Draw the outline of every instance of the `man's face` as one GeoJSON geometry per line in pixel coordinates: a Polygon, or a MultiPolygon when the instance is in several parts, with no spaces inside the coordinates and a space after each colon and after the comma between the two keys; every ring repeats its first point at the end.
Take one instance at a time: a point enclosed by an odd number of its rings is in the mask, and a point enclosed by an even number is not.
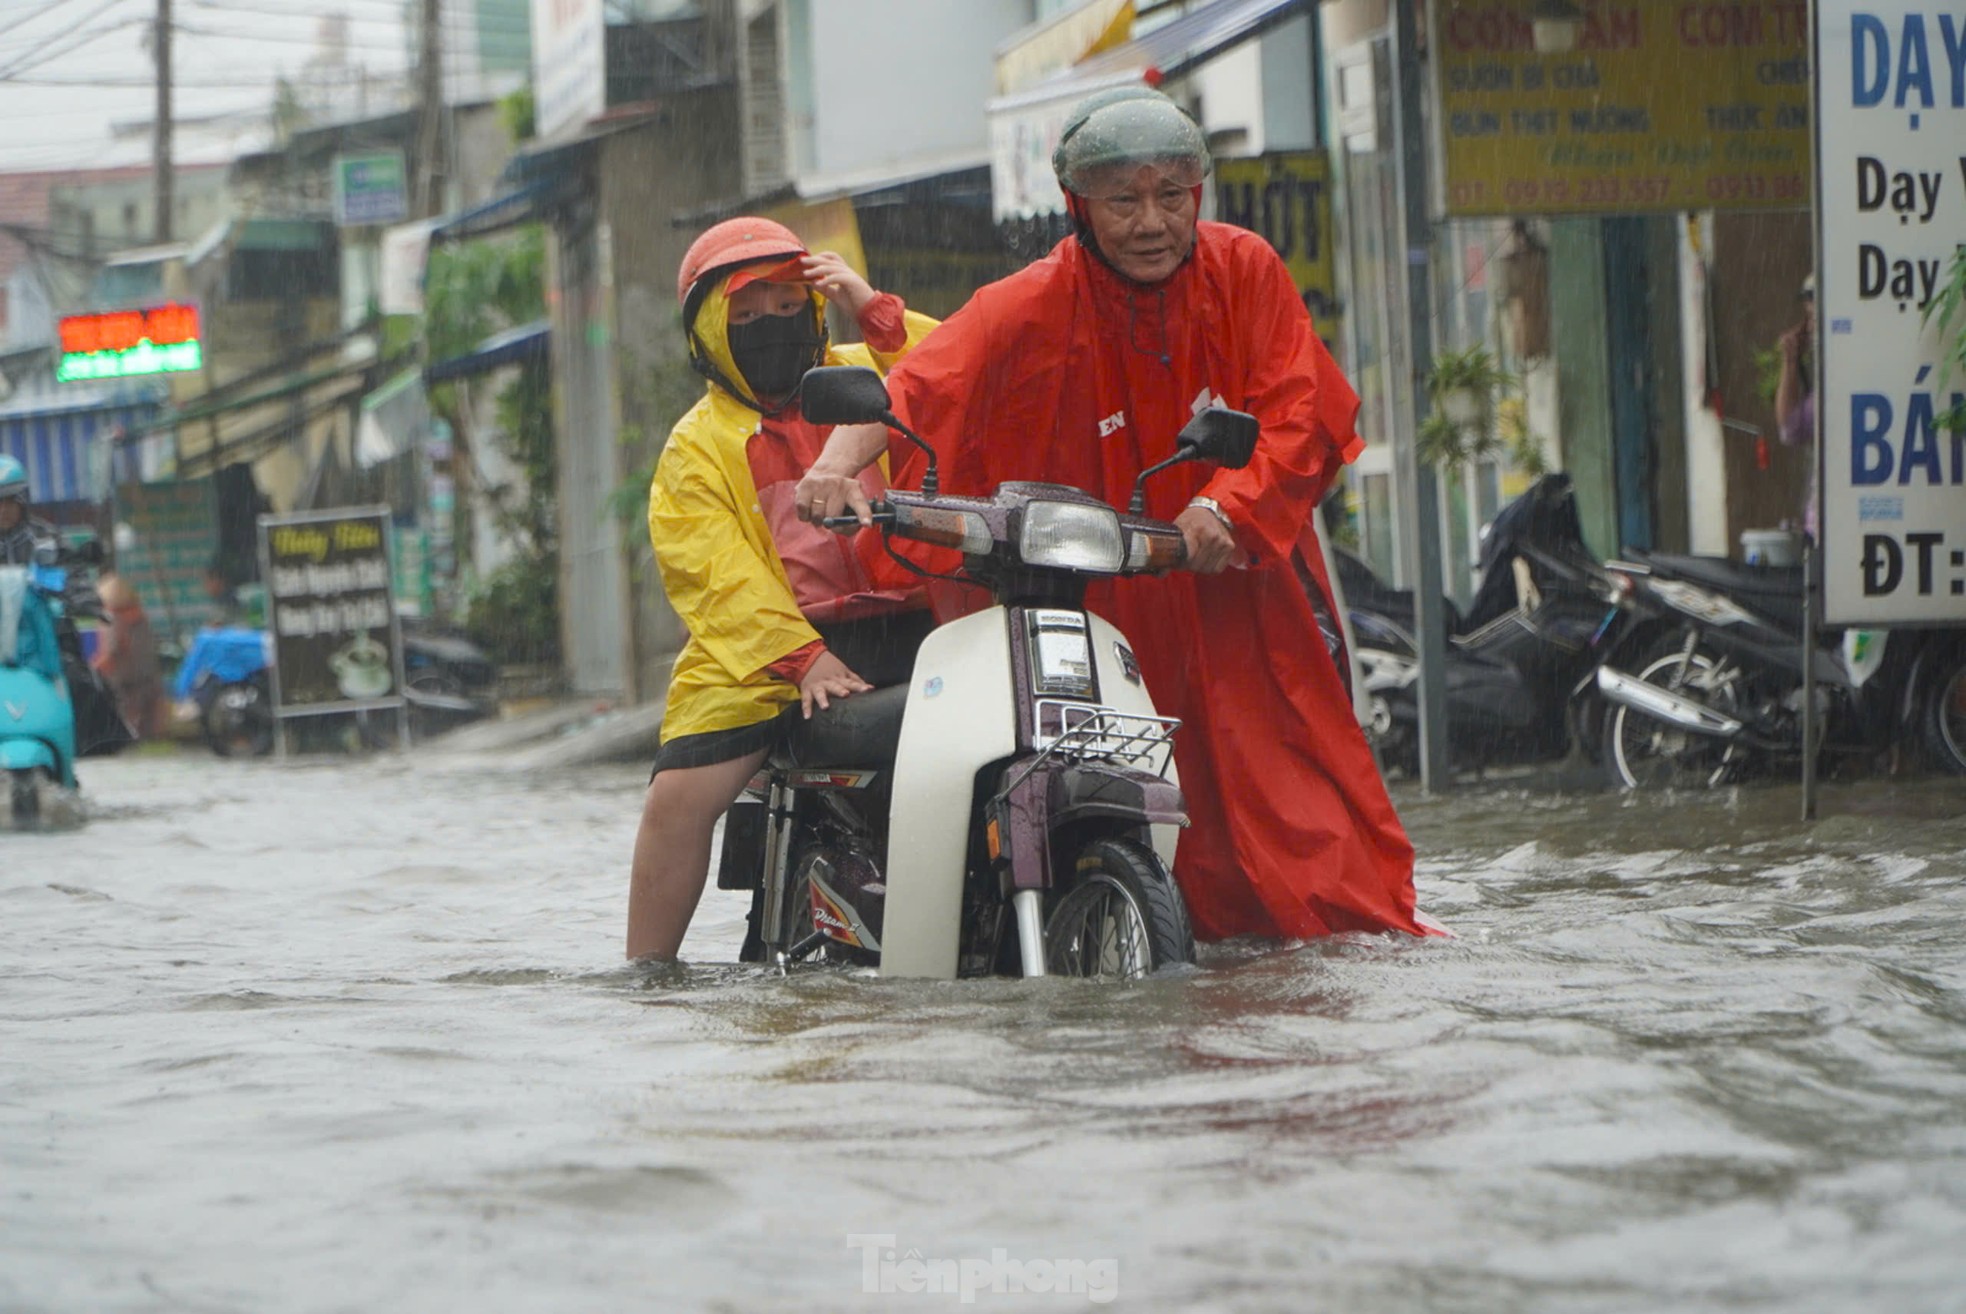
{"type": "Polygon", "coordinates": [[[0,500],[0,533],[11,532],[25,519],[25,508],[18,499],[9,497],[0,500]]]}
{"type": "Polygon", "coordinates": [[[1198,208],[1194,192],[1149,164],[1130,170],[1114,170],[1095,177],[1085,199],[1087,218],[1100,251],[1124,277],[1141,284],[1157,283],[1171,276],[1190,252],[1195,236],[1198,208]]]}

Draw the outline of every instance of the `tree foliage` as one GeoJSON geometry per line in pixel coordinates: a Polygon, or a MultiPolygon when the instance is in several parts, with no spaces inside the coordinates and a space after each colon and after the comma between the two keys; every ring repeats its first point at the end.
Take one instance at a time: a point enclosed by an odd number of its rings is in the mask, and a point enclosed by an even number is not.
{"type": "MultiPolygon", "coordinates": [[[[494,442],[523,477],[523,487],[491,488],[482,502],[500,534],[514,545],[514,556],[474,589],[467,604],[466,628],[500,662],[553,662],[558,660],[557,472],[551,406],[551,373],[545,362],[532,359],[515,370],[495,398],[494,442]]],[[[492,334],[535,321],[544,315],[544,233],[536,225],[505,237],[443,246],[432,250],[426,276],[423,342],[426,359],[439,362],[469,353],[492,334]]],[[[431,390],[431,406],[460,436],[470,433],[457,386],[446,383],[431,390]]]]}

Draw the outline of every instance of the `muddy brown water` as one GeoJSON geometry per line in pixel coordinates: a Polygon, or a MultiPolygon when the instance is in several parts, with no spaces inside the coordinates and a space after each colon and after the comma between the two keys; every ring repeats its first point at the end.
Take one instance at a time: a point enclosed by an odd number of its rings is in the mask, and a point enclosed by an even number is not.
{"type": "Polygon", "coordinates": [[[1060,982],[896,983],[826,968],[782,978],[735,964],[743,903],[712,891],[678,973],[648,975],[615,962],[640,774],[629,768],[543,783],[485,770],[218,762],[191,755],[89,764],[90,824],[71,834],[0,837],[0,1310],[862,1309],[964,1307],[1383,1311],[1960,1310],[1966,1303],[1966,791],[1952,780],[1830,787],[1817,824],[1801,827],[1792,786],[1673,798],[1553,795],[1488,785],[1436,800],[1396,791],[1419,849],[1422,905],[1460,933],[1451,943],[1369,939],[1213,948],[1201,968],[1126,987],[1060,982]]]}

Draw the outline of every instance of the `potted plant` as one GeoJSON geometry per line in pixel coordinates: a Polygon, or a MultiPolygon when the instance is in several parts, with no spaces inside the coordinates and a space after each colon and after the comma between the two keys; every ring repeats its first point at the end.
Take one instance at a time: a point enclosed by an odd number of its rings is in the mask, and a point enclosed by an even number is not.
{"type": "Polygon", "coordinates": [[[1426,384],[1432,405],[1416,436],[1420,458],[1444,469],[1492,455],[1503,446],[1496,427],[1496,405],[1500,396],[1515,389],[1515,376],[1500,368],[1488,347],[1479,344],[1459,351],[1440,351],[1434,356],[1426,384]]]}
{"type": "MultiPolygon", "coordinates": [[[[1941,376],[1935,390],[1941,392],[1947,389],[1955,373],[1966,373],[1966,245],[1955,250],[1947,272],[1944,285],[1926,306],[1923,315],[1926,323],[1937,320],[1942,352],[1941,376]]],[[[1938,425],[1957,434],[1966,433],[1966,403],[1952,406],[1938,417],[1938,425]]]]}

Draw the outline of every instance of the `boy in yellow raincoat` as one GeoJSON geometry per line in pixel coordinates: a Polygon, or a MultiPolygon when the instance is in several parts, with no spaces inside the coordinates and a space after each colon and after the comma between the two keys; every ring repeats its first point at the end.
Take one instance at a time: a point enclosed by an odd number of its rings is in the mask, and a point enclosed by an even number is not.
{"type": "MultiPolygon", "coordinates": [[[[936,324],[888,294],[878,294],[835,253],[809,253],[792,232],[767,219],[741,217],[713,226],[693,243],[679,270],[678,291],[692,364],[709,381],[704,396],[675,426],[656,467],[649,501],[649,527],[666,594],[691,634],[674,667],[656,758],[632,857],[626,948],[628,958],[674,959],[705,885],[715,824],[764,761],[781,713],[795,703],[811,708],[906,677],[908,656],[931,625],[924,593],[884,588],[869,577],[851,541],[797,520],[792,491],[831,431],[802,419],[795,393],[804,370],[822,364],[890,365],[936,324]],[[854,315],[866,343],[831,348],[826,340],[825,298],[854,315]]],[[[881,473],[870,466],[869,493],[879,492],[881,473]]]]}

